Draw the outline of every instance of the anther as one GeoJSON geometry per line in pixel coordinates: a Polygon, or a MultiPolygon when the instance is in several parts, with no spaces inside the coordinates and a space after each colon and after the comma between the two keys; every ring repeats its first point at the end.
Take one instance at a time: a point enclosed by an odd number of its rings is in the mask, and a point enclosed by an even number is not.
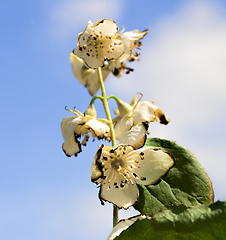
{"type": "Polygon", "coordinates": [[[134,172],[133,175],[136,179],[137,175],[136,172],[135,174],[134,172]]]}

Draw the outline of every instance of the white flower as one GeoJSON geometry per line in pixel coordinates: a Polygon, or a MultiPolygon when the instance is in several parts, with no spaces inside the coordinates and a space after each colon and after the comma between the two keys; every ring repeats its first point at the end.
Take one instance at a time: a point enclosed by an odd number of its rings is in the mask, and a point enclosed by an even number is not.
{"type": "Polygon", "coordinates": [[[86,145],[87,140],[88,142],[89,136],[89,132],[90,132],[93,138],[110,140],[110,130],[108,126],[100,120],[96,119],[95,115],[95,111],[96,110],[91,107],[89,107],[85,113],[85,115],[84,115],[80,112],[78,110],[74,109],[74,111],[68,110],[70,111],[77,115],[78,116],[70,116],[63,119],[61,125],[62,135],[64,139],[64,144],[63,142],[62,148],[66,155],[69,157],[73,155],[77,156],[77,154],[81,152],[81,145],[87,146],[86,145]],[[85,136],[80,144],[79,138],[83,135],[85,136]]]}
{"type": "Polygon", "coordinates": [[[115,114],[119,116],[113,119],[115,130],[115,134],[117,139],[119,140],[125,135],[127,131],[131,129],[131,127],[139,123],[144,122],[149,122],[157,121],[163,124],[168,124],[169,120],[164,114],[160,108],[153,104],[153,102],[149,101],[144,101],[140,102],[138,99],[138,102],[136,101],[137,95],[136,95],[130,104],[127,103],[121,100],[117,102],[118,108],[115,112],[115,114]]]}
{"type": "Polygon", "coordinates": [[[136,184],[148,185],[157,183],[161,177],[165,175],[174,164],[174,158],[168,153],[162,149],[153,147],[141,148],[145,143],[146,123],[142,123],[137,125],[127,133],[123,140],[113,147],[113,148],[101,146],[97,152],[92,164],[91,175],[91,181],[100,184],[100,191],[99,196],[101,201],[105,200],[114,204],[120,208],[126,209],[132,205],[138,200],[139,194],[138,188],[136,184]]]}
{"type": "MultiPolygon", "coordinates": [[[[89,92],[91,95],[92,96],[96,94],[100,87],[100,82],[98,74],[97,69],[92,69],[87,67],[82,59],[77,56],[76,55],[71,53],[69,59],[72,65],[72,70],[74,77],[78,79],[78,81],[86,87],[87,87],[89,92]]],[[[102,73],[103,79],[104,81],[111,72],[107,65],[105,65],[102,69],[102,73]]]]}
{"type": "Polygon", "coordinates": [[[115,22],[109,19],[103,19],[94,23],[89,21],[84,31],[78,35],[77,43],[78,47],[73,50],[73,53],[84,60],[88,67],[95,69],[104,65],[104,61],[116,60],[123,54],[125,46],[121,40],[116,39],[118,31],[118,27],[115,22]]]}
{"type": "Polygon", "coordinates": [[[139,41],[148,33],[148,30],[143,30],[145,31],[141,32],[138,30],[132,30],[134,31],[125,32],[121,34],[119,34],[118,39],[120,39],[123,43],[125,46],[124,52],[116,61],[110,62],[110,68],[115,76],[120,77],[125,69],[127,74],[131,71],[133,71],[133,69],[126,66],[125,63],[128,59],[129,62],[131,62],[135,60],[139,61],[139,60],[138,56],[141,55],[137,52],[137,48],[141,46],[143,44],[139,41]]]}

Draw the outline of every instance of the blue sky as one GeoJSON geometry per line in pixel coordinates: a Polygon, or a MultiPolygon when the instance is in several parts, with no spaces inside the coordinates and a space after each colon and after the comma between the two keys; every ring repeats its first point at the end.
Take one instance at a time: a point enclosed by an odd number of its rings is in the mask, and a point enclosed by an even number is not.
{"type": "MultiPolygon", "coordinates": [[[[128,103],[138,91],[143,93],[143,99],[154,101],[172,121],[167,127],[153,122],[150,127],[150,137],[159,137],[173,140],[193,152],[208,173],[215,191],[215,200],[226,200],[225,186],[226,182],[225,175],[226,164],[224,155],[226,130],[225,126],[226,86],[226,1],[166,1],[119,1],[90,0],[78,1],[63,0],[53,1],[9,1],[3,0],[0,4],[1,53],[0,57],[1,69],[0,73],[1,79],[0,98],[1,119],[0,188],[0,238],[6,240],[32,240],[93,239],[106,239],[112,228],[112,204],[101,206],[97,196],[98,190],[95,184],[90,182],[90,170],[93,157],[99,143],[90,141],[77,158],[67,158],[61,150],[63,139],[61,135],[60,124],[63,118],[70,115],[63,107],[73,108],[74,106],[82,112],[87,108],[90,98],[88,92],[72,75],[68,54],[75,48],[78,33],[84,30],[87,20],[96,21],[103,18],[112,18],[120,27],[124,26],[128,30],[149,28],[149,34],[144,38],[140,57],[141,61],[132,63],[135,71],[118,79],[110,75],[106,83],[106,90],[109,95],[114,94],[128,103]]],[[[128,211],[120,211],[120,218],[134,215],[134,211],[131,207],[128,211]]],[[[101,105],[97,102],[100,117],[104,117],[101,105]]],[[[112,109],[117,107],[111,102],[112,109]]]]}

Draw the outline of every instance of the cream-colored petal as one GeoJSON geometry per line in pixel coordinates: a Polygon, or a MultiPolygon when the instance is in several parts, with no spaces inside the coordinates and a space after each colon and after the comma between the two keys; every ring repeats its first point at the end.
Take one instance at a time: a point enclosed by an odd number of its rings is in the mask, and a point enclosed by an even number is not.
{"type": "Polygon", "coordinates": [[[115,125],[114,130],[115,128],[115,135],[117,140],[119,140],[130,130],[133,125],[133,119],[134,118],[125,116],[124,118],[120,119],[120,121],[118,121],[115,125]]]}
{"type": "Polygon", "coordinates": [[[80,152],[81,152],[81,145],[77,139],[76,134],[74,133],[76,126],[81,120],[82,117],[81,117],[70,116],[63,119],[61,125],[62,134],[64,139],[64,144],[63,142],[62,148],[66,155],[69,156],[75,155],[80,152]]]}
{"type": "Polygon", "coordinates": [[[115,172],[109,176],[112,178],[109,184],[106,177],[106,183],[101,185],[100,196],[101,199],[109,202],[113,203],[120,208],[122,208],[126,209],[133,205],[137,200],[139,195],[139,192],[137,187],[135,183],[132,184],[130,180],[125,184],[120,182],[124,180],[124,178],[115,170],[111,170],[115,172]]]}
{"type": "Polygon", "coordinates": [[[140,216],[130,217],[132,218],[122,220],[119,222],[117,224],[113,229],[107,240],[112,240],[116,238],[118,236],[125,230],[128,228],[138,220],[142,220],[148,218],[144,215],[138,215],[140,216]]]}
{"type": "Polygon", "coordinates": [[[116,39],[112,39],[110,40],[106,40],[103,42],[104,44],[103,52],[102,53],[108,61],[109,60],[116,60],[121,56],[122,56],[124,52],[125,46],[121,40],[116,39]]]}
{"type": "Polygon", "coordinates": [[[85,128],[89,130],[89,129],[93,129],[92,130],[95,135],[93,135],[99,139],[104,139],[102,138],[106,139],[109,138],[110,133],[110,129],[108,125],[99,121],[95,119],[91,119],[86,123],[85,128]]]}
{"type": "Polygon", "coordinates": [[[123,43],[125,47],[124,46],[124,51],[122,55],[116,60],[114,68],[115,66],[115,68],[119,68],[121,67],[121,63],[123,63],[127,61],[130,57],[132,52],[131,49],[130,45],[130,41],[123,41],[123,43]]]}
{"type": "Polygon", "coordinates": [[[67,117],[62,120],[61,127],[62,135],[65,141],[67,141],[72,133],[73,133],[76,126],[80,121],[80,117],[70,116],[68,117],[67,117]]]}
{"type": "Polygon", "coordinates": [[[133,127],[121,138],[118,144],[127,144],[133,146],[135,150],[136,149],[143,147],[145,143],[146,139],[146,132],[148,127],[147,123],[141,123],[133,127]]]}
{"type": "Polygon", "coordinates": [[[136,108],[134,109],[133,114],[134,123],[135,125],[141,122],[149,121],[147,122],[155,121],[155,107],[153,103],[149,101],[141,101],[143,102],[139,102],[136,108]]]}
{"type": "Polygon", "coordinates": [[[135,41],[139,41],[141,39],[147,34],[148,30],[142,31],[144,32],[140,32],[139,30],[134,30],[132,31],[124,32],[121,36],[122,41],[129,40],[131,44],[131,48],[132,50],[135,46],[136,48],[135,41]]]}
{"type": "Polygon", "coordinates": [[[144,149],[139,149],[128,153],[127,158],[127,163],[130,167],[131,165],[130,171],[133,175],[137,184],[148,185],[157,183],[161,177],[165,175],[173,166],[175,161],[174,157],[167,152],[159,148],[142,148],[144,149]]]}
{"type": "Polygon", "coordinates": [[[93,25],[92,21],[89,20],[84,31],[78,35],[78,39],[77,39],[79,47],[80,46],[82,46],[87,44],[87,41],[90,35],[93,31],[93,25]]]}
{"type": "MultiPolygon", "coordinates": [[[[91,95],[91,96],[95,95],[100,88],[100,82],[97,70],[95,69],[93,73],[89,75],[85,78],[86,80],[86,85],[85,85],[88,89],[88,90],[91,95]]],[[[104,67],[103,69],[102,67],[102,75],[104,82],[108,76],[111,72],[110,70],[104,67]]]]}
{"type": "Polygon", "coordinates": [[[98,57],[97,59],[96,55],[92,54],[91,54],[88,52],[84,50],[79,50],[79,47],[75,48],[72,52],[80,58],[82,58],[87,66],[93,69],[97,69],[96,68],[104,66],[104,59],[105,61],[104,57],[98,57]]]}
{"type": "Polygon", "coordinates": [[[100,33],[104,36],[111,36],[109,37],[113,36],[114,37],[118,31],[118,27],[116,23],[112,20],[108,19],[103,19],[98,21],[93,24],[94,28],[94,33],[99,35],[100,33]]]}
{"type": "Polygon", "coordinates": [[[87,85],[87,80],[86,80],[88,76],[94,72],[95,70],[86,67],[84,61],[80,58],[74,54],[70,53],[70,55],[69,59],[72,65],[72,72],[74,76],[79,82],[85,86],[87,85]]]}
{"type": "Polygon", "coordinates": [[[75,136],[73,132],[68,139],[68,140],[63,143],[62,148],[64,152],[67,155],[65,156],[71,157],[73,155],[77,156],[76,155],[81,152],[81,145],[80,143],[75,136]]]}
{"type": "MultiPolygon", "coordinates": [[[[83,59],[80,58],[74,54],[71,53],[69,58],[72,64],[72,71],[75,78],[77,78],[78,81],[86,87],[87,87],[89,92],[91,95],[92,96],[96,94],[96,93],[100,88],[100,83],[98,73],[96,69],[92,69],[87,67],[86,66],[83,59]]],[[[107,65],[102,68],[102,74],[104,82],[108,76],[111,72],[107,65]]]]}
{"type": "Polygon", "coordinates": [[[103,144],[98,150],[93,160],[91,170],[91,181],[97,183],[98,185],[100,181],[98,180],[102,177],[103,173],[101,169],[102,169],[101,164],[100,166],[100,162],[99,160],[102,152],[103,144]]]}

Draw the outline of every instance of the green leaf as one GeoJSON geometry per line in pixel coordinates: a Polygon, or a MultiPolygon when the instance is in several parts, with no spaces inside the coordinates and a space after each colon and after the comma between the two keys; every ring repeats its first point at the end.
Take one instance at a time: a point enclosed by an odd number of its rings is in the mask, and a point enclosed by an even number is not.
{"type": "Polygon", "coordinates": [[[123,231],[120,236],[116,237],[115,240],[155,240],[153,239],[163,240],[222,240],[226,239],[226,202],[217,202],[208,206],[202,205],[201,206],[189,207],[181,206],[177,207],[173,210],[168,210],[161,212],[157,214],[151,219],[138,220],[126,230],[123,231]]]}
{"type": "Polygon", "coordinates": [[[163,177],[160,183],[156,185],[152,185],[146,186],[138,185],[140,194],[138,202],[134,204],[134,208],[138,210],[142,214],[152,216],[161,210],[171,209],[182,204],[186,206],[194,206],[204,204],[208,205],[213,202],[213,190],[211,182],[204,169],[203,168],[191,152],[172,141],[163,139],[155,138],[150,138],[149,140],[148,138],[144,147],[159,147],[173,155],[176,160],[173,168],[168,172],[167,176],[163,177]]]}

